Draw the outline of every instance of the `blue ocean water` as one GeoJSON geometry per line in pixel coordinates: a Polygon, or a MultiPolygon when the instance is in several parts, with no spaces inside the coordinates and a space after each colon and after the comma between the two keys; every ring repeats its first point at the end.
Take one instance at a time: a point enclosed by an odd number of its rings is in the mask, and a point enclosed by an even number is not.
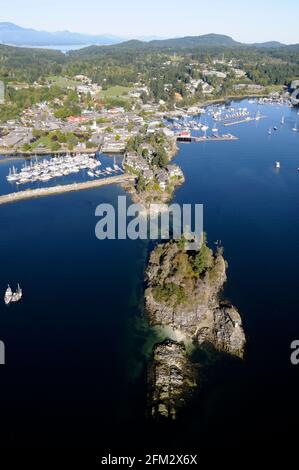
{"type": "MultiPolygon", "coordinates": [[[[128,240],[100,241],[95,238],[95,207],[102,202],[117,203],[117,196],[126,194],[118,185],[0,206],[0,284],[3,294],[8,281],[14,286],[19,280],[24,290],[24,299],[20,304],[7,307],[0,303],[0,339],[6,344],[6,365],[0,368],[1,417],[5,424],[3,442],[8,446],[56,446],[129,445],[165,446],[165,427],[154,426],[145,418],[146,398],[146,363],[142,361],[146,338],[146,330],[134,330],[142,312],[143,272],[148,252],[148,243],[128,240]]],[[[168,441],[187,449],[198,445],[210,445],[212,437],[214,447],[239,445],[243,442],[269,440],[287,433],[296,416],[299,369],[290,364],[290,342],[299,337],[299,295],[297,284],[299,221],[299,134],[292,131],[298,115],[294,109],[274,105],[258,106],[245,100],[232,106],[246,106],[255,114],[258,110],[267,117],[261,120],[224,128],[219,124],[220,133],[229,132],[239,137],[239,141],[180,144],[180,150],[174,160],[184,171],[186,182],[175,193],[174,201],[181,203],[202,203],[204,207],[204,226],[211,247],[216,240],[222,240],[228,265],[228,280],[224,294],[240,309],[248,341],[246,359],[242,362],[225,359],[214,365],[206,374],[195,402],[178,423],[167,427],[168,441]],[[279,128],[268,136],[268,129],[275,125],[279,128]],[[281,161],[281,170],[275,169],[274,163],[281,161]],[[284,113],[285,125],[279,124],[284,113]]],[[[0,162],[0,193],[8,191],[5,175],[11,162],[0,162]]],[[[200,118],[212,128],[212,116],[207,113],[200,118]]]]}

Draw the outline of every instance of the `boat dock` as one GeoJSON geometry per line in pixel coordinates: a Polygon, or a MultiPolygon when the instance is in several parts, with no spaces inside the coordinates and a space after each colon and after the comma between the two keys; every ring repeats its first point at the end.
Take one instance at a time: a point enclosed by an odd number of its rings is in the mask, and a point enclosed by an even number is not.
{"type": "Polygon", "coordinates": [[[120,184],[131,181],[133,182],[136,178],[132,175],[128,174],[123,174],[121,175],[108,177],[97,180],[90,181],[79,183],[75,183],[64,185],[34,189],[29,189],[22,191],[0,196],[0,205],[6,204],[28,199],[42,197],[87,189],[90,189],[112,184],[120,184]]]}
{"type": "Polygon", "coordinates": [[[215,136],[203,137],[199,137],[195,140],[198,142],[205,142],[224,141],[232,141],[239,140],[239,138],[230,134],[230,135],[215,136]]]}
{"type": "Polygon", "coordinates": [[[257,117],[248,117],[244,119],[236,121],[228,122],[223,123],[224,126],[230,126],[245,123],[253,121],[258,121],[262,119],[266,118],[266,116],[261,116],[257,117]]]}
{"type": "Polygon", "coordinates": [[[182,137],[181,136],[177,137],[177,141],[180,142],[205,142],[226,141],[232,141],[239,140],[239,138],[231,134],[225,134],[223,135],[215,135],[204,137],[206,136],[198,137],[194,136],[182,137]]]}

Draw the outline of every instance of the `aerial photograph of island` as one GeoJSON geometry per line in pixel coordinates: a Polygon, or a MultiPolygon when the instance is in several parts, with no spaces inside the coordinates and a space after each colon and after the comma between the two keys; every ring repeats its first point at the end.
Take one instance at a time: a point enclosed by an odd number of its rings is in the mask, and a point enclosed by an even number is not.
{"type": "Polygon", "coordinates": [[[184,465],[201,468],[214,461],[242,466],[249,458],[258,455],[269,459],[296,449],[299,418],[299,294],[297,272],[299,265],[299,4],[297,0],[240,2],[236,0],[146,2],[134,0],[96,1],[1,1],[0,41],[0,468],[6,468],[4,459],[21,459],[22,467],[41,454],[40,467],[53,457],[54,468],[72,468],[81,461],[81,469],[115,466],[140,469],[145,465],[184,465]]]}

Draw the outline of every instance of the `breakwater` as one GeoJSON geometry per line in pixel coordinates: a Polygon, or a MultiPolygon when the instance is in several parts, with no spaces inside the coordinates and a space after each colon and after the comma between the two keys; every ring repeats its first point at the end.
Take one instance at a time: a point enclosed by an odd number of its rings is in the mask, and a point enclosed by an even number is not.
{"type": "Polygon", "coordinates": [[[79,183],[75,183],[64,185],[34,189],[29,189],[22,191],[0,196],[0,205],[6,204],[28,199],[42,197],[76,191],[87,189],[95,188],[111,184],[120,184],[131,181],[133,182],[135,178],[134,176],[126,174],[121,175],[109,177],[98,180],[79,183]]]}

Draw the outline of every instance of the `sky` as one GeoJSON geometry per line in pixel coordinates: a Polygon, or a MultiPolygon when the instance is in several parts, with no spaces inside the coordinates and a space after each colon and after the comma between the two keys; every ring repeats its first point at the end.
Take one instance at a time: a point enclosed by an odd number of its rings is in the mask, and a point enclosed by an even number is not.
{"type": "Polygon", "coordinates": [[[259,42],[271,40],[276,40],[286,43],[299,43],[299,30],[298,26],[299,10],[299,0],[203,0],[96,0],[0,0],[0,21],[7,21],[26,27],[51,31],[65,30],[93,34],[110,34],[125,38],[150,36],[165,37],[179,37],[187,35],[198,35],[212,33],[226,34],[241,42],[259,42]]]}

